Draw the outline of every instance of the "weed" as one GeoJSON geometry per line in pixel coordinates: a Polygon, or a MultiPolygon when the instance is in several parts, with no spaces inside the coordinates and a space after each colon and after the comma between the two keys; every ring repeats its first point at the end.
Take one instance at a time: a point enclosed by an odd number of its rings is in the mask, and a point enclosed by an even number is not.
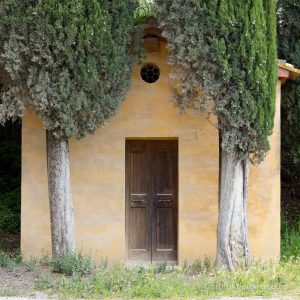
{"type": "Polygon", "coordinates": [[[39,264],[45,266],[49,266],[51,262],[51,259],[48,254],[44,254],[39,260],[39,264]]]}
{"type": "Polygon", "coordinates": [[[286,218],[282,218],[281,235],[281,259],[284,260],[288,260],[292,258],[299,258],[300,256],[300,219],[296,222],[292,223],[288,222],[286,218]]]}
{"type": "Polygon", "coordinates": [[[204,264],[203,262],[204,266],[204,271],[207,273],[212,271],[212,266],[211,259],[209,257],[205,257],[204,260],[204,264]]]}
{"type": "Polygon", "coordinates": [[[167,269],[167,263],[165,262],[161,262],[154,265],[154,267],[155,273],[159,274],[161,273],[165,273],[167,269]]]}
{"type": "Polygon", "coordinates": [[[15,263],[20,265],[21,264],[23,263],[23,256],[21,252],[18,252],[14,258],[15,263]]]}
{"type": "Polygon", "coordinates": [[[28,271],[32,271],[35,270],[40,263],[40,260],[36,258],[31,257],[29,260],[24,262],[24,265],[27,267],[28,271]]]}
{"type": "Polygon", "coordinates": [[[56,283],[54,279],[53,281],[53,278],[50,273],[45,273],[47,274],[42,274],[37,281],[37,289],[39,289],[50,290],[54,288],[56,283]]]}
{"type": "Polygon", "coordinates": [[[52,272],[59,273],[63,274],[67,276],[72,276],[74,275],[83,276],[87,275],[91,273],[94,267],[92,266],[94,265],[91,258],[87,256],[84,256],[80,253],[73,253],[69,253],[58,257],[52,260],[50,264],[51,268],[52,268],[52,272]]]}
{"type": "Polygon", "coordinates": [[[205,257],[204,260],[199,259],[201,258],[196,259],[192,264],[189,265],[186,261],[183,267],[183,270],[186,274],[191,275],[195,275],[206,274],[212,272],[212,266],[211,259],[207,257],[205,257]]]}
{"type": "Polygon", "coordinates": [[[15,266],[15,263],[13,259],[6,253],[2,251],[0,251],[0,267],[9,268],[11,268],[15,266]]]}

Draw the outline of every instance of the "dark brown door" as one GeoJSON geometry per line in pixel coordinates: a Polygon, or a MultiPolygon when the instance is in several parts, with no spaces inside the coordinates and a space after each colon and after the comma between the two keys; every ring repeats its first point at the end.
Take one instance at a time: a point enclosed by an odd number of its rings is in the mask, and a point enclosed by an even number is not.
{"type": "Polygon", "coordinates": [[[126,230],[128,253],[128,259],[136,261],[177,261],[177,204],[178,170],[178,141],[155,140],[157,141],[148,140],[146,141],[126,141],[126,230]]]}

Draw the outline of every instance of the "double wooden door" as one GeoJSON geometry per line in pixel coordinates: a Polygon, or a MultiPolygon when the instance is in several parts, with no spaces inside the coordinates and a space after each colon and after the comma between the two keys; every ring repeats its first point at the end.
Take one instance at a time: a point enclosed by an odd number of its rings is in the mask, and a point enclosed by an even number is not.
{"type": "Polygon", "coordinates": [[[131,140],[126,142],[126,226],[127,254],[128,260],[144,262],[168,261],[177,262],[177,226],[178,204],[177,198],[178,190],[178,141],[172,140],[131,140]]]}

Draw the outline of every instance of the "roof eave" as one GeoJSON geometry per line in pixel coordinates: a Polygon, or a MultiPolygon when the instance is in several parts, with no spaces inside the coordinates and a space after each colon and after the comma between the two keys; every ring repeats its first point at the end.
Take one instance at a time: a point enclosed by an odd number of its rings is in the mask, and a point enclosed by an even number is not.
{"type": "Polygon", "coordinates": [[[288,79],[291,80],[296,80],[300,75],[300,70],[289,64],[284,63],[284,64],[279,63],[278,70],[278,77],[281,82],[282,82],[282,86],[288,79]]]}

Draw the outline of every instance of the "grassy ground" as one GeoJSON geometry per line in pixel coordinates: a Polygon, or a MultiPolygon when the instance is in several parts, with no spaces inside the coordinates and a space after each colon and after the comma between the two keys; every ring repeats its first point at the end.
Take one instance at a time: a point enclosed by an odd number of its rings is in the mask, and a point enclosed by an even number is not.
{"type": "Polygon", "coordinates": [[[70,255],[51,261],[47,258],[40,260],[32,259],[28,261],[22,261],[22,256],[14,254],[13,258],[0,250],[0,296],[35,295],[36,291],[40,291],[51,296],[82,298],[144,298],[148,299],[161,298],[198,298],[203,299],[224,296],[290,296],[294,299],[300,299],[300,222],[292,224],[283,222],[282,229],[282,259],[278,264],[253,262],[249,267],[232,273],[228,272],[214,271],[212,267],[212,262],[208,260],[197,260],[193,264],[180,267],[169,268],[164,263],[147,268],[139,267],[129,268],[121,264],[110,266],[105,262],[96,265],[91,258],[80,255],[70,255]]]}
{"type": "Polygon", "coordinates": [[[0,295],[34,295],[35,290],[41,291],[50,296],[57,296],[65,298],[125,298],[129,299],[136,298],[152,299],[157,298],[174,298],[178,299],[195,298],[203,299],[224,296],[290,296],[295,299],[300,296],[300,258],[286,259],[277,264],[267,263],[252,263],[250,267],[233,273],[227,272],[213,272],[208,260],[204,261],[197,261],[191,265],[186,265],[181,268],[167,268],[165,264],[156,265],[150,268],[135,267],[130,269],[120,263],[109,267],[105,262],[95,267],[90,259],[82,256],[64,258],[55,262],[32,260],[28,262],[20,262],[13,260],[3,253],[0,253],[0,278],[8,280],[1,291],[0,283],[0,295]],[[9,285],[10,278],[7,273],[11,272],[11,285],[9,285]],[[17,287],[15,281],[19,280],[17,287]],[[22,288],[25,283],[26,289],[22,288]],[[16,273],[19,277],[16,280],[16,273]]]}
{"type": "Polygon", "coordinates": [[[21,256],[12,259],[6,254],[0,251],[0,296],[34,295],[35,290],[42,291],[51,296],[56,295],[66,298],[72,297],[77,298],[145,298],[149,299],[158,298],[207,298],[223,296],[292,296],[294,300],[300,293],[300,258],[295,258],[282,261],[278,264],[266,263],[252,263],[250,267],[233,273],[225,272],[213,272],[209,260],[197,261],[191,265],[186,265],[181,268],[169,268],[164,264],[156,265],[150,268],[128,268],[121,264],[109,266],[104,262],[97,266],[89,258],[78,255],[73,255],[51,262],[46,258],[39,260],[21,261],[21,256]],[[1,280],[4,285],[1,290],[1,280]]]}
{"type": "Polygon", "coordinates": [[[70,296],[78,298],[97,298],[101,297],[108,298],[165,298],[193,298],[197,297],[206,298],[221,296],[270,296],[279,295],[283,296],[288,295],[295,297],[299,296],[300,278],[300,260],[297,259],[274,265],[270,263],[266,264],[253,264],[249,269],[245,269],[234,273],[224,272],[211,273],[206,271],[195,272],[192,265],[185,269],[162,269],[160,265],[149,269],[141,268],[137,268],[129,269],[122,265],[116,265],[111,267],[103,266],[98,268],[95,274],[82,278],[78,276],[69,277],[65,276],[54,277],[48,274],[41,277],[38,282],[38,288],[45,290],[51,294],[58,294],[65,297],[70,296]]]}

